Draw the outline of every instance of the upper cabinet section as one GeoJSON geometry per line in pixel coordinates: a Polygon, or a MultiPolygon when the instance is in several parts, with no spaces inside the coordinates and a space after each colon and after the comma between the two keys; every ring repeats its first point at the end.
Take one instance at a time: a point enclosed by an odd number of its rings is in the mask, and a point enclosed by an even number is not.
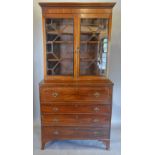
{"type": "Polygon", "coordinates": [[[43,33],[44,55],[44,80],[83,80],[102,79],[108,77],[109,52],[111,32],[112,16],[112,9],[115,3],[39,3],[42,9],[42,21],[43,33]]]}

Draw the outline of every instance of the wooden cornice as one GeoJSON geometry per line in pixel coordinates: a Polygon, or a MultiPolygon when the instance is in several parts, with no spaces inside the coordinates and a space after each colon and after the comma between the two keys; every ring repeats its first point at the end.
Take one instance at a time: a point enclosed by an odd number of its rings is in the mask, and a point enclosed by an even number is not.
{"type": "Polygon", "coordinates": [[[116,3],[112,3],[111,1],[111,3],[99,2],[84,3],[74,2],[58,2],[60,3],[54,2],[50,2],[48,3],[40,3],[38,4],[42,7],[48,7],[63,8],[61,7],[66,8],[113,8],[116,3]]]}

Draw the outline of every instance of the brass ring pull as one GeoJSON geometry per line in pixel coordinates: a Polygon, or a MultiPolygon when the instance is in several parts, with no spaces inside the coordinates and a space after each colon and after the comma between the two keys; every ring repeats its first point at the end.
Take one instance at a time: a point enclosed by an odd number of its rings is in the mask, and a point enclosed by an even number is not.
{"type": "Polygon", "coordinates": [[[94,95],[96,98],[100,96],[100,93],[99,92],[95,92],[94,95]]]}
{"type": "Polygon", "coordinates": [[[54,106],[53,111],[55,111],[55,112],[59,110],[56,106],[55,108],[54,106]]]}
{"type": "Polygon", "coordinates": [[[54,117],[53,122],[55,122],[55,123],[59,121],[56,117],[55,119],[54,117]]]}
{"type": "Polygon", "coordinates": [[[57,92],[53,92],[52,95],[53,97],[57,97],[58,95],[58,93],[57,92]]]}
{"type": "Polygon", "coordinates": [[[95,131],[94,133],[95,135],[100,134],[100,132],[95,131]]]}
{"type": "Polygon", "coordinates": [[[100,110],[98,107],[95,107],[94,110],[96,112],[100,110]]]}
{"type": "Polygon", "coordinates": [[[98,119],[94,119],[93,122],[96,123],[100,121],[98,119]]]}
{"type": "Polygon", "coordinates": [[[54,135],[58,135],[60,133],[58,131],[54,131],[53,133],[54,135]]]}

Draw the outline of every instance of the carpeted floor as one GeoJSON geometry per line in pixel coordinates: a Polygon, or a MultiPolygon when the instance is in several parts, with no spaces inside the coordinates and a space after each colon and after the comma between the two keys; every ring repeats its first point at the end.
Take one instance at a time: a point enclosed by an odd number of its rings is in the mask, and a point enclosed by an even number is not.
{"type": "Polygon", "coordinates": [[[111,134],[111,147],[109,151],[107,151],[103,148],[105,147],[102,142],[101,142],[94,140],[71,140],[59,141],[49,142],[46,146],[45,150],[40,150],[40,126],[35,124],[34,127],[34,155],[120,155],[121,146],[120,137],[120,125],[112,125],[111,134]]]}

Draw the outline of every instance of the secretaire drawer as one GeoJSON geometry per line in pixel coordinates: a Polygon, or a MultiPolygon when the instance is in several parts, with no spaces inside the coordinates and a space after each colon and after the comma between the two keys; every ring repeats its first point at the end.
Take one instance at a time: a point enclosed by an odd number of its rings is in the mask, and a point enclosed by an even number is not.
{"type": "Polygon", "coordinates": [[[100,115],[84,114],[67,114],[63,115],[59,114],[45,114],[47,115],[43,114],[41,117],[42,121],[42,125],[45,126],[81,126],[79,125],[86,126],[102,126],[109,123],[110,119],[110,113],[106,113],[108,114],[100,115]]]}
{"type": "Polygon", "coordinates": [[[43,88],[41,91],[40,96],[41,102],[61,101],[105,101],[110,100],[111,96],[109,92],[110,92],[109,87],[62,87],[57,87],[55,88],[43,88]]]}
{"type": "Polygon", "coordinates": [[[90,114],[88,113],[98,114],[109,113],[110,111],[111,106],[106,104],[100,105],[102,104],[97,105],[93,104],[92,105],[84,104],[80,104],[74,103],[76,104],[68,105],[60,105],[54,104],[56,105],[45,104],[41,104],[41,111],[43,114],[50,113],[55,113],[53,114],[60,113],[85,113],[86,115],[86,113],[90,114]]]}

